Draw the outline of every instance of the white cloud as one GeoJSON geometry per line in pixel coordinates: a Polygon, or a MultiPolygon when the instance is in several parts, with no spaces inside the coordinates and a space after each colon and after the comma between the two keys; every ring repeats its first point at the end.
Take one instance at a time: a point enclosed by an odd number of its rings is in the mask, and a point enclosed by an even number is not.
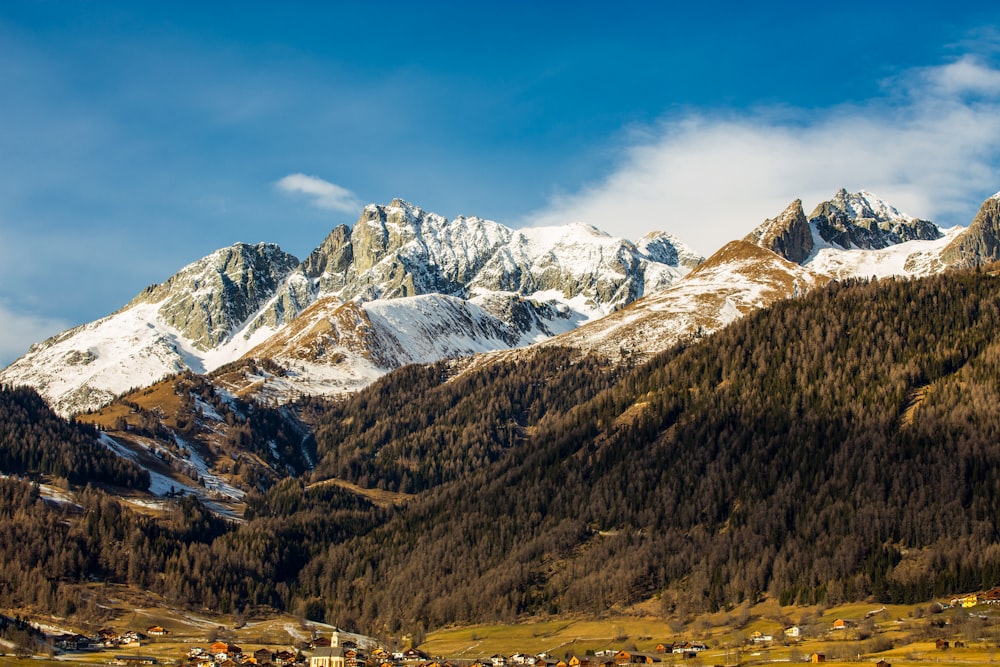
{"type": "Polygon", "coordinates": [[[0,369],[6,366],[27,351],[31,344],[41,341],[59,332],[69,328],[69,324],[62,320],[46,318],[34,315],[18,313],[12,310],[0,300],[0,363],[0,369]]]}
{"type": "Polygon", "coordinates": [[[1000,92],[1000,72],[985,65],[973,56],[966,56],[954,62],[944,66],[925,70],[930,84],[947,94],[958,95],[965,93],[991,95],[995,95],[1000,92]]]}
{"type": "Polygon", "coordinates": [[[342,187],[319,178],[301,173],[295,173],[284,177],[274,184],[281,190],[289,193],[304,195],[311,198],[313,206],[320,208],[350,213],[358,211],[361,207],[361,203],[352,192],[342,187]]]}
{"type": "Polygon", "coordinates": [[[621,161],[609,176],[574,193],[553,197],[545,208],[526,218],[528,225],[559,224],[575,220],[585,221],[618,235],[634,239],[653,229],[670,231],[706,255],[733,239],[743,237],[764,219],[779,214],[790,201],[801,197],[808,213],[818,202],[831,198],[838,188],[872,191],[907,213],[949,226],[968,223],[984,197],[1000,189],[1000,72],[970,56],[940,67],[914,70],[887,83],[886,96],[858,105],[844,105],[824,110],[764,109],[740,116],[697,113],[663,120],[658,126],[636,129],[635,139],[623,147],[621,161]]]}

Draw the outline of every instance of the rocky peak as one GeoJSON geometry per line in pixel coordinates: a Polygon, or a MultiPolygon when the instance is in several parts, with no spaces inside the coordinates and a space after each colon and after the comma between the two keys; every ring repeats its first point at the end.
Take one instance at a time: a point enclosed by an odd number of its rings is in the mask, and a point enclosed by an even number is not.
{"type": "Polygon", "coordinates": [[[743,240],[774,252],[784,258],[797,264],[803,263],[812,251],[814,246],[814,239],[800,199],[795,199],[777,218],[767,219],[743,240]]]}
{"type": "Polygon", "coordinates": [[[904,213],[869,192],[848,193],[843,187],[832,199],[818,205],[809,218],[809,222],[814,225],[821,238],[825,241],[843,248],[879,249],[913,240],[935,240],[942,236],[941,231],[931,222],[914,218],[904,213]]]}
{"type": "Polygon", "coordinates": [[[646,234],[636,242],[637,249],[652,261],[675,267],[691,270],[700,264],[704,258],[671,234],[664,232],[657,231],[646,234]]]}
{"type": "Polygon", "coordinates": [[[984,201],[969,227],[945,248],[941,257],[942,262],[947,265],[962,268],[969,268],[1000,260],[1000,192],[984,201]]]}
{"type": "Polygon", "coordinates": [[[232,246],[221,249],[185,267],[163,283],[148,287],[125,308],[141,303],[160,304],[157,313],[165,322],[179,331],[198,349],[207,350],[227,340],[236,328],[254,314],[274,294],[284,279],[299,263],[297,258],[282,251],[277,245],[261,243],[256,245],[237,243],[232,246]]]}
{"type": "Polygon", "coordinates": [[[353,260],[353,247],[351,243],[351,229],[346,225],[340,225],[333,229],[320,246],[316,248],[302,264],[303,273],[309,278],[317,278],[327,274],[344,274],[353,260]]]}

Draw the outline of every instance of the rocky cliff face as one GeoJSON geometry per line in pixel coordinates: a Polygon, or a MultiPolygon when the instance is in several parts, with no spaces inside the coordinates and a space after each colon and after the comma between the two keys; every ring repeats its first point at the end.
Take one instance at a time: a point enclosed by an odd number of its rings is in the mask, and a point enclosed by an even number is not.
{"type": "Polygon", "coordinates": [[[646,235],[639,244],[616,238],[585,224],[572,224],[564,227],[512,229],[490,220],[462,216],[450,221],[397,198],[387,205],[369,205],[353,228],[338,227],[285,281],[272,305],[262,312],[247,332],[288,322],[317,299],[330,296],[342,300],[368,301],[438,293],[463,299],[503,292],[538,301],[574,302],[574,309],[588,319],[609,312],[647,293],[667,287],[704,259],[671,235],[659,232],[646,235]]]}
{"type": "Polygon", "coordinates": [[[814,241],[811,229],[803,210],[801,199],[793,201],[777,218],[768,219],[743,240],[767,249],[792,262],[801,265],[808,257],[814,248],[814,241]]]}
{"type": "Polygon", "coordinates": [[[158,305],[157,313],[164,322],[178,331],[198,350],[207,350],[221,344],[274,294],[283,281],[299,263],[297,258],[282,251],[278,246],[271,244],[250,245],[238,243],[230,247],[221,249],[187,266],[163,283],[148,287],[128,304],[126,308],[142,303],[158,305]]]}
{"type": "Polygon", "coordinates": [[[977,214],[968,228],[945,248],[941,258],[945,265],[961,268],[970,268],[993,262],[1000,261],[1000,192],[983,202],[977,214]]]}

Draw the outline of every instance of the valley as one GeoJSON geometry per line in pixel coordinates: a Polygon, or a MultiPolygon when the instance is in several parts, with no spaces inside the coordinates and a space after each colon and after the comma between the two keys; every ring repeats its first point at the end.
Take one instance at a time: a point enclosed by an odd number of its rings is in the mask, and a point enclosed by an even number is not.
{"type": "Polygon", "coordinates": [[[354,229],[338,228],[302,263],[273,246],[237,244],[196,262],[108,317],[44,341],[3,371],[0,459],[0,592],[11,610],[86,630],[92,618],[122,623],[129,604],[115,611],[116,590],[144,593],[176,637],[207,642],[182,616],[195,612],[247,644],[269,622],[336,627],[426,645],[439,656],[470,661],[499,652],[556,650],[556,659],[610,650],[654,653],[661,642],[703,641],[711,648],[690,660],[711,664],[796,661],[824,651],[832,662],[887,655],[898,664],[986,655],[992,640],[992,606],[971,623],[956,610],[929,613],[931,602],[1000,585],[998,414],[1000,279],[994,276],[1000,197],[989,198],[968,228],[943,231],[866,193],[841,192],[806,217],[800,201],[704,260],[664,234],[631,243],[582,225],[520,232],[477,218],[444,219],[403,201],[368,207],[354,229]],[[745,644],[794,624],[815,628],[800,641],[745,644]],[[927,640],[960,636],[968,653],[927,653],[927,640]],[[831,613],[860,621],[842,639],[825,631],[831,613]],[[856,614],[886,607],[870,624],[856,614]]]}

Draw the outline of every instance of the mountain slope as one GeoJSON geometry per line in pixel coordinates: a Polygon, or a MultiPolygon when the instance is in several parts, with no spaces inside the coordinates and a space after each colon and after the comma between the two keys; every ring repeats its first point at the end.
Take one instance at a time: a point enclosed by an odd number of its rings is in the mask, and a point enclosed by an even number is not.
{"type": "MultiPolygon", "coordinates": [[[[598,385],[549,385],[561,395],[577,393],[574,407],[548,415],[502,456],[408,503],[398,516],[365,537],[336,546],[309,564],[299,577],[305,593],[337,593],[338,605],[328,607],[328,621],[352,618],[367,626],[423,621],[431,625],[504,619],[546,610],[568,613],[610,609],[660,595],[665,611],[715,609],[767,593],[785,602],[832,603],[872,596],[883,602],[910,602],[1000,583],[994,516],[1000,505],[994,478],[1000,473],[1000,450],[993,435],[1000,427],[995,378],[1000,371],[1000,278],[971,274],[954,274],[918,280],[830,286],[754,313],[706,340],[665,353],[601,390],[598,385]],[[363,603],[342,602],[358,583],[377,582],[363,603]],[[941,479],[953,480],[953,492],[939,493],[941,479]]],[[[354,403],[357,435],[323,431],[318,446],[348,453],[368,436],[373,443],[425,410],[424,398],[448,405],[448,383],[417,392],[405,381],[398,396],[388,381],[360,394],[354,403]],[[406,396],[413,403],[403,416],[389,407],[406,396]]],[[[441,442],[417,438],[432,462],[441,442]]],[[[540,380],[528,363],[520,372],[527,383],[540,380]]],[[[344,462],[340,474],[371,475],[344,462]]],[[[535,349],[540,357],[556,350],[535,349]]]]}
{"type": "MultiPolygon", "coordinates": [[[[630,370],[563,348],[540,346],[508,353],[500,362],[457,374],[449,363],[404,367],[329,409],[315,401],[302,405],[317,416],[317,464],[309,486],[294,478],[246,495],[251,514],[243,525],[214,523],[196,499],[184,498],[166,527],[121,511],[120,503],[89,489],[77,492],[82,511],[35,505],[28,485],[0,479],[10,513],[0,516],[5,562],[0,588],[11,599],[54,605],[52,582],[121,581],[160,592],[179,604],[234,610],[261,605],[306,611],[317,620],[372,629],[505,620],[528,614],[600,612],[658,598],[665,612],[720,608],[766,594],[785,602],[830,604],[872,597],[884,602],[912,602],[1000,583],[995,517],[1000,510],[997,385],[1000,374],[1000,277],[958,271],[917,280],[836,281],[744,316],[714,335],[689,340],[630,370]],[[344,484],[417,492],[403,504],[379,510],[344,484]]],[[[804,269],[750,243],[736,242],[692,276],[694,280],[721,279],[726,266],[781,268],[773,284],[794,280],[804,269]]],[[[276,372],[263,366],[253,371],[261,377],[276,372]]]]}
{"type": "Polygon", "coordinates": [[[672,287],[642,299],[610,315],[545,342],[543,345],[566,346],[600,354],[611,359],[647,359],[681,342],[717,331],[744,315],[791,296],[802,294],[826,282],[825,278],[747,241],[733,241],[726,245],[672,287]]]}
{"type": "Polygon", "coordinates": [[[240,356],[252,343],[237,333],[251,314],[264,304],[298,260],[272,245],[234,244],[189,265],[163,284],[150,286],[117,313],[66,331],[31,347],[28,353],[0,372],[0,382],[35,387],[62,415],[83,411],[103,405],[129,389],[147,386],[167,375],[190,369],[201,373],[240,356]]]}

